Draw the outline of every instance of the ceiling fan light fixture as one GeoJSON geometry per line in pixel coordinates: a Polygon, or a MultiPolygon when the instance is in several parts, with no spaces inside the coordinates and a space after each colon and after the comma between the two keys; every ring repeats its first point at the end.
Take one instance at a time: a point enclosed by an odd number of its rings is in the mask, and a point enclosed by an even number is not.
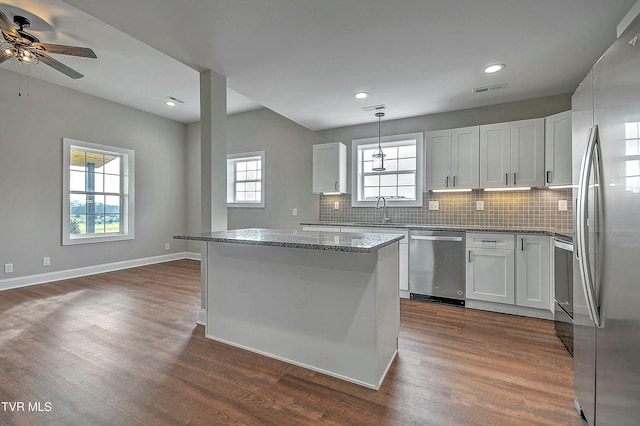
{"type": "Polygon", "coordinates": [[[167,97],[165,103],[168,106],[173,108],[174,107],[178,105],[176,104],[184,104],[184,101],[178,99],[174,97],[167,97]]]}
{"type": "Polygon", "coordinates": [[[361,92],[356,92],[353,96],[357,99],[366,99],[369,95],[369,93],[368,92],[360,91],[361,92]]]}

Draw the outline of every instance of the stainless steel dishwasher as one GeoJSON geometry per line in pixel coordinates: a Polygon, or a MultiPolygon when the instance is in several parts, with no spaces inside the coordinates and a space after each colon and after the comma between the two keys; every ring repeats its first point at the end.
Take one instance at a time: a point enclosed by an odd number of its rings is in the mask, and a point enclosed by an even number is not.
{"type": "Polygon", "coordinates": [[[426,300],[465,306],[465,232],[411,230],[409,239],[410,265],[409,287],[411,299],[426,300]]]}

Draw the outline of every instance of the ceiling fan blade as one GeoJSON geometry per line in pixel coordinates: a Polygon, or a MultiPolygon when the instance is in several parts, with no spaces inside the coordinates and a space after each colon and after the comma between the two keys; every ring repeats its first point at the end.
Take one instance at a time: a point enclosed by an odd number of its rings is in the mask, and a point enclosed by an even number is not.
{"type": "Polygon", "coordinates": [[[7,15],[2,12],[0,12],[0,30],[2,30],[2,32],[6,33],[15,38],[20,39],[21,37],[20,35],[7,16],[7,15]]]}
{"type": "Polygon", "coordinates": [[[39,49],[43,49],[47,53],[59,54],[73,56],[89,58],[97,58],[97,57],[93,50],[89,48],[47,43],[34,43],[34,46],[39,49]]]}
{"type": "Polygon", "coordinates": [[[40,61],[59,71],[73,79],[78,79],[83,77],[83,74],[80,73],[67,66],[53,58],[43,53],[39,52],[37,55],[40,61]]]}

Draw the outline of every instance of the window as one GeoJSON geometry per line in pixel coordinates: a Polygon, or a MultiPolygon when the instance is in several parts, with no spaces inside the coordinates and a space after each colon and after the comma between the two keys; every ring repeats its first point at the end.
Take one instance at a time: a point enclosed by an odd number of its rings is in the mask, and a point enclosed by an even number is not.
{"type": "Polygon", "coordinates": [[[422,207],[423,169],[423,133],[418,133],[381,137],[381,146],[385,156],[385,171],[372,171],[372,155],[377,149],[378,141],[377,137],[356,140],[352,140],[352,206],[360,207],[374,205],[379,196],[384,196],[389,205],[422,207]]]}
{"type": "Polygon", "coordinates": [[[134,151],[65,138],[63,142],[63,195],[63,245],[68,245],[134,239],[133,191],[134,187],[134,151]]]}
{"type": "Polygon", "coordinates": [[[265,181],[265,151],[227,155],[227,203],[228,207],[254,207],[261,208],[265,207],[264,187],[265,181]]]}

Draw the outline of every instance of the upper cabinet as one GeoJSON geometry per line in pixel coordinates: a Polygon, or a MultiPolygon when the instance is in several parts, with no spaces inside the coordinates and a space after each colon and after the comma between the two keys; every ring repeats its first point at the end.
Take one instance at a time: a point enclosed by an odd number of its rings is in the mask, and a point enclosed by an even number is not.
{"type": "Polygon", "coordinates": [[[427,164],[427,190],[470,189],[479,187],[479,126],[428,132],[426,136],[427,164]]]}
{"type": "Polygon", "coordinates": [[[507,122],[480,126],[480,188],[535,187],[544,186],[544,118],[507,122]]]}
{"type": "Polygon", "coordinates": [[[313,145],[313,193],[346,193],[347,185],[346,179],[347,173],[347,156],[346,145],[339,142],[313,145]]]}
{"type": "Polygon", "coordinates": [[[546,117],[545,122],[545,186],[551,186],[570,185],[572,180],[572,170],[571,166],[572,158],[572,115],[571,111],[568,111],[546,117]]]}

